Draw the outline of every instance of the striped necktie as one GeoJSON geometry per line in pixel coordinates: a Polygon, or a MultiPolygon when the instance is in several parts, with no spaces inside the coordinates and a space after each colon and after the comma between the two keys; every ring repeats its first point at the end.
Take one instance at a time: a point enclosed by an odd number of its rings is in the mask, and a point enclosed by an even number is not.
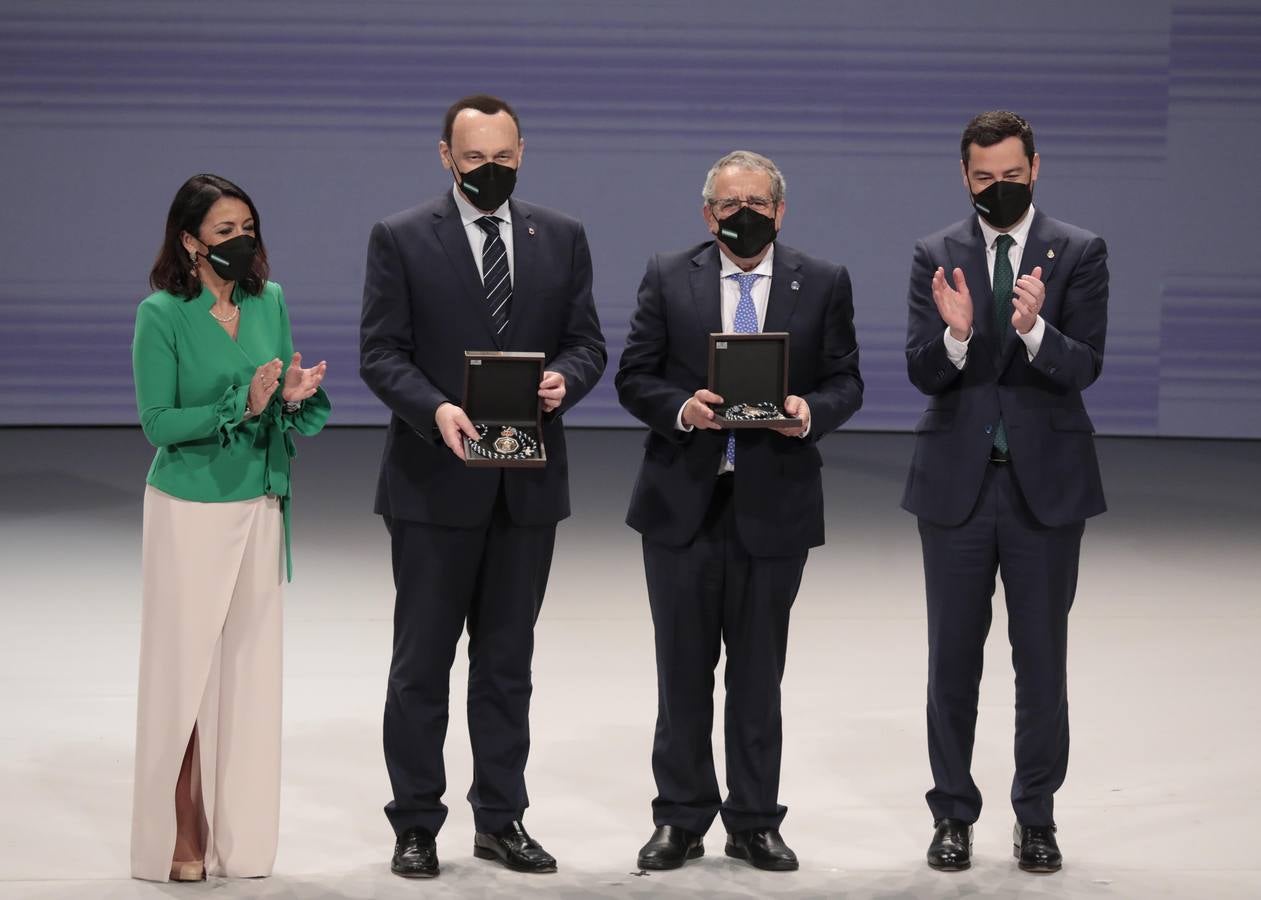
{"type": "Polygon", "coordinates": [[[482,271],[487,304],[496,338],[500,338],[508,322],[511,309],[512,287],[506,248],[500,234],[500,220],[492,216],[484,216],[476,220],[476,224],[485,232],[485,238],[482,254],[482,271]]]}

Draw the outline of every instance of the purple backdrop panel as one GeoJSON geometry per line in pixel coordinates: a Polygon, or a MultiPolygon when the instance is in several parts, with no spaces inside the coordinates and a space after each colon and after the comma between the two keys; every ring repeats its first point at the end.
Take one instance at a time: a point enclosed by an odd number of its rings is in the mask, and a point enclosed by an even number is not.
{"type": "MultiPolygon", "coordinates": [[[[1112,284],[1108,349],[1103,377],[1086,398],[1100,432],[1261,437],[1261,271],[1255,251],[1261,183],[1253,157],[1261,136],[1261,8],[1249,2],[1067,0],[1050,6],[1001,2],[761,2],[628,3],[545,0],[486,9],[465,4],[380,2],[43,2],[11,0],[0,7],[0,186],[5,203],[0,235],[0,424],[131,424],[136,418],[129,365],[132,324],[174,189],[191,173],[216,171],[246,186],[258,204],[276,279],[286,287],[299,350],[329,361],[335,424],[382,423],[387,413],[358,381],[357,325],[367,235],[374,221],[450,187],[436,152],[441,114],[454,98],[475,91],[499,92],[518,107],[527,144],[518,196],[572,213],[586,222],[595,264],[596,296],[615,368],[647,256],[705,239],[698,194],[707,166],[728,150],[748,147],[776,158],[789,181],[783,241],[851,267],[867,397],[852,427],[907,430],[923,405],[906,378],[903,354],[907,276],[914,240],[968,214],[958,168],[958,136],[968,117],[986,108],[1013,107],[1033,121],[1044,166],[1034,202],[1048,213],[1103,234],[1110,244],[1112,284]]],[[[567,419],[578,425],[632,425],[615,401],[611,375],[567,419]]]]}

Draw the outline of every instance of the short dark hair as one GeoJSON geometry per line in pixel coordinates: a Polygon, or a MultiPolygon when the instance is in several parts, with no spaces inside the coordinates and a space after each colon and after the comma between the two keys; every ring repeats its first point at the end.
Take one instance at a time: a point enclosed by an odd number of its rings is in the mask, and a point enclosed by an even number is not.
{"type": "Polygon", "coordinates": [[[966,167],[970,159],[970,146],[974,143],[981,147],[990,147],[1010,137],[1020,137],[1031,166],[1035,152],[1033,130],[1025,119],[1013,112],[1005,110],[995,110],[979,114],[968,123],[964,130],[961,141],[961,157],[966,167]]]}
{"type": "Polygon", "coordinates": [[[248,295],[260,295],[269,275],[269,267],[262,237],[260,216],[253,202],[243,189],[224,178],[211,174],[199,174],[188,179],[176,193],[168,213],[162,245],[150,274],[150,289],[165,291],[188,300],[200,295],[201,285],[181,241],[181,234],[186,231],[198,237],[201,225],[213,204],[223,197],[235,198],[246,204],[254,221],[257,251],[250,273],[239,282],[239,287],[248,295]]]}
{"type": "Polygon", "coordinates": [[[505,101],[497,97],[485,94],[475,94],[463,98],[453,103],[444,116],[442,139],[450,148],[454,121],[457,115],[464,109],[473,109],[488,115],[492,115],[505,111],[512,119],[517,129],[519,138],[521,133],[520,120],[514,109],[505,101]]]}

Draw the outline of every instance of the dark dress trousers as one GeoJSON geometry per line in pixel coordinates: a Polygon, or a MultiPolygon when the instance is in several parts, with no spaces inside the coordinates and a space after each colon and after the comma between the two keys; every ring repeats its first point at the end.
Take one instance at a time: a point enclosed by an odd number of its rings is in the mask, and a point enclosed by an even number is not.
{"type": "Polygon", "coordinates": [[[570,514],[563,413],[592,390],[608,359],[591,292],[593,269],[581,223],[558,212],[511,200],[514,266],[512,303],[508,325],[497,343],[483,287],[454,198],[448,193],[375,224],[369,241],[361,325],[361,378],[391,411],[374,507],[390,531],[396,592],[393,649],[384,719],[384,750],[394,795],[385,812],[397,833],[416,826],[436,834],[445,819],[443,747],[448,719],[449,672],[462,629],[469,632],[468,718],[475,776],[468,795],[479,831],[494,832],[521,816],[528,803],[523,774],[529,747],[528,718],[533,629],[546,590],[556,523],[570,514]],[[544,351],[547,369],[563,373],[567,391],[561,407],[544,417],[545,469],[466,468],[443,443],[433,419],[442,402],[462,403],[465,350],[544,351]]]}
{"type": "Polygon", "coordinates": [[[970,773],[984,642],[989,630],[996,573],[1003,577],[1016,682],[1015,774],[1011,797],[1019,823],[1038,827],[1053,822],[1053,796],[1065,777],[1069,747],[1066,668],[1067,618],[1075,594],[1083,520],[1106,510],[1100,474],[1082,393],[1100,374],[1104,352],[1108,280],[1106,244],[1099,237],[1035,211],[1016,278],[1041,265],[1046,292],[1041,314],[1046,324],[1041,346],[1032,361],[1009,321],[997,332],[984,237],[974,216],[917,243],[912,264],[906,353],[910,380],[930,401],[916,428],[915,449],[901,505],[919,518],[926,584],[929,640],[928,739],[934,786],[926,797],[933,816],[976,821],[982,797],[970,773]],[[948,359],[942,322],[930,293],[933,274],[938,267],[963,269],[974,305],[973,334],[962,370],[948,359]],[[990,462],[995,430],[1001,418],[1007,432],[1010,463],[990,462]]]}
{"type": "Polygon", "coordinates": [[[709,430],[680,431],[675,426],[680,407],[697,390],[708,385],[708,334],[722,331],[719,249],[711,242],[681,252],[656,255],[648,262],[616,381],[621,404],[650,427],[626,522],[642,534],[648,596],[654,622],[659,701],[652,765],[659,795],[653,800],[654,822],[704,833],[720,811],[728,831],[779,826],[786,809],[777,802],[781,751],[780,684],[784,670],[789,616],[809,549],[824,543],[820,440],[860,409],[862,396],[850,281],[845,269],[776,243],[764,330],[791,333],[788,393],[804,397],[812,412],[811,433],[804,439],[762,429],[736,430],[735,473],[718,475],[729,432],[709,430]],[[727,651],[725,724],[728,797],[720,799],[712,752],[714,672],[723,642],[727,651]]]}

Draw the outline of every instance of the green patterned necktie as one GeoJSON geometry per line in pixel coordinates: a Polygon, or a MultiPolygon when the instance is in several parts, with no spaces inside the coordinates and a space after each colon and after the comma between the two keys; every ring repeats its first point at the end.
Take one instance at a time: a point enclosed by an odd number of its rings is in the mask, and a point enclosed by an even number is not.
{"type": "MultiPolygon", "coordinates": [[[[1012,299],[1014,284],[1013,272],[1008,251],[1015,242],[1009,234],[1000,234],[996,240],[996,253],[993,271],[993,283],[992,290],[994,302],[995,328],[998,347],[1001,347],[1012,317],[1012,299]]],[[[1008,444],[1005,426],[1000,418],[994,433],[993,446],[1001,453],[1008,453],[1008,444]]]]}

